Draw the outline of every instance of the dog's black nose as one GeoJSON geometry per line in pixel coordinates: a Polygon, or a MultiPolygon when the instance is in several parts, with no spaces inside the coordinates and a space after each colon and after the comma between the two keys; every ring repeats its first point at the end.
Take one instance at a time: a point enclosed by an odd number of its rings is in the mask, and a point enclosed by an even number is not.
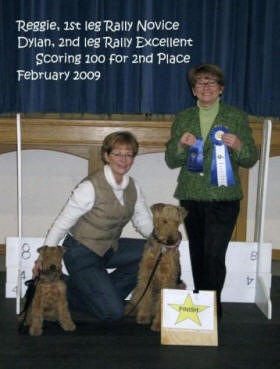
{"type": "Polygon", "coordinates": [[[167,245],[173,245],[175,242],[173,238],[174,237],[169,236],[171,237],[168,237],[167,241],[167,245]]]}
{"type": "Polygon", "coordinates": [[[55,264],[51,264],[50,267],[51,272],[52,271],[56,271],[56,265],[55,264]]]}

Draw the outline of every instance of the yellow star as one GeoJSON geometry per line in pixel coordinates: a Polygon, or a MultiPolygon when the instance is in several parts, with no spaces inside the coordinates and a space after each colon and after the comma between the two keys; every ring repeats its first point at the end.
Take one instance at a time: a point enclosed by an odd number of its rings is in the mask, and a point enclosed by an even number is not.
{"type": "Polygon", "coordinates": [[[192,301],[191,296],[188,294],[187,298],[185,299],[184,304],[169,304],[169,306],[179,312],[179,314],[175,323],[176,324],[177,324],[188,319],[189,319],[198,324],[199,325],[201,325],[200,318],[199,320],[198,314],[203,311],[210,307],[208,306],[198,305],[194,305],[192,301]]]}

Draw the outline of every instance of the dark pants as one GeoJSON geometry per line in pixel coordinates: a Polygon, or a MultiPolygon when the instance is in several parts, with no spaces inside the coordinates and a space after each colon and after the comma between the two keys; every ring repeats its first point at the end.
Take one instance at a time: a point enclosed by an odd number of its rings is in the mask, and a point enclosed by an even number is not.
{"type": "Polygon", "coordinates": [[[120,320],[124,312],[124,301],[127,296],[136,286],[138,269],[139,262],[142,256],[145,240],[139,239],[120,238],[117,252],[110,249],[102,258],[98,255],[69,235],[68,235],[63,244],[67,246],[67,250],[64,256],[64,262],[70,277],[67,280],[69,307],[78,310],[83,310],[91,313],[101,320],[110,322],[120,320]],[[110,274],[107,269],[116,269],[110,274]]]}
{"type": "Polygon", "coordinates": [[[238,215],[240,207],[239,201],[218,201],[208,202],[186,201],[181,201],[181,204],[188,212],[184,222],[188,236],[190,253],[195,289],[200,290],[214,290],[217,292],[218,310],[218,314],[221,309],[220,298],[226,275],[225,257],[227,249],[238,215]]]}

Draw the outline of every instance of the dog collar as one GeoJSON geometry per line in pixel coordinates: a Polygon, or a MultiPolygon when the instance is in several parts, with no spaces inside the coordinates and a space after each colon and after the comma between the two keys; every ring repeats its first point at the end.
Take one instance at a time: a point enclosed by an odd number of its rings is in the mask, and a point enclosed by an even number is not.
{"type": "Polygon", "coordinates": [[[161,245],[162,249],[162,253],[165,253],[167,250],[174,249],[177,251],[178,251],[179,245],[180,244],[176,245],[177,244],[173,245],[169,245],[163,244],[161,245]]]}

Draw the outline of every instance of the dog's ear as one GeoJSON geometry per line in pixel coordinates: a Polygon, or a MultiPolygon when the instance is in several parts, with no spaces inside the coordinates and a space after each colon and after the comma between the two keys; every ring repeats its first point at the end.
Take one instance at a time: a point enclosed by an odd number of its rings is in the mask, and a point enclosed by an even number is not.
{"type": "Polygon", "coordinates": [[[161,211],[165,205],[166,204],[160,203],[155,203],[157,204],[153,204],[151,207],[151,210],[153,214],[158,211],[161,211]]]}
{"type": "Polygon", "coordinates": [[[180,206],[178,208],[180,217],[181,217],[182,221],[182,223],[187,214],[188,213],[186,209],[180,206]]]}
{"type": "Polygon", "coordinates": [[[65,251],[66,253],[67,247],[65,246],[58,246],[59,251],[60,249],[61,255],[64,255],[65,251]]]}
{"type": "Polygon", "coordinates": [[[37,249],[37,251],[40,255],[41,254],[45,251],[48,246],[41,246],[41,247],[37,249]]]}

